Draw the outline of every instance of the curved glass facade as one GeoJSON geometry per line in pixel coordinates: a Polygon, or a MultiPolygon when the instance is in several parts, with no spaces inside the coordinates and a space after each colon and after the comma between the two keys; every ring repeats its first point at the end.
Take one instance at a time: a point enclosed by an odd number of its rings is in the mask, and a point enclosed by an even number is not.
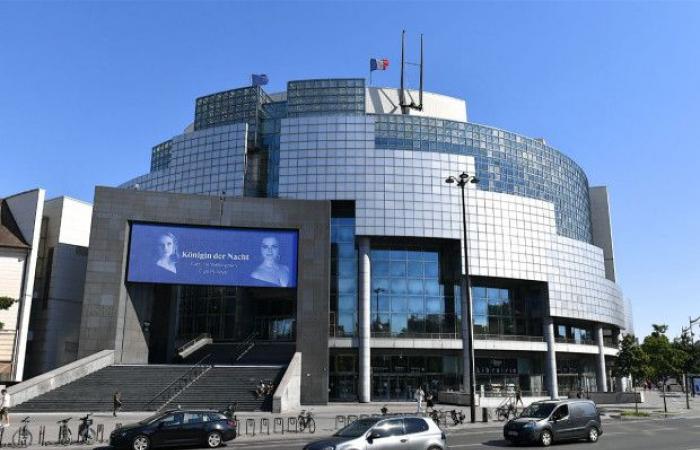
{"type": "Polygon", "coordinates": [[[475,157],[476,175],[480,181],[478,188],[482,190],[512,194],[546,201],[554,204],[558,233],[563,236],[591,243],[590,207],[587,178],[582,170],[569,158],[538,140],[523,137],[517,134],[481,125],[431,118],[391,115],[377,115],[375,122],[375,148],[380,149],[395,149],[460,154],[475,157]]]}

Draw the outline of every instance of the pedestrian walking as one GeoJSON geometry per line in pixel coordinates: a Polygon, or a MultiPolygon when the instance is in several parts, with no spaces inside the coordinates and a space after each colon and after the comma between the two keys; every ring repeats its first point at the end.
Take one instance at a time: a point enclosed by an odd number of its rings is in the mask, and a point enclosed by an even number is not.
{"type": "Polygon", "coordinates": [[[426,411],[429,409],[434,409],[434,397],[431,391],[427,391],[425,399],[426,399],[426,411]]]}
{"type": "Polygon", "coordinates": [[[113,417],[117,417],[117,412],[121,410],[122,404],[121,398],[121,394],[119,391],[115,391],[113,395],[113,417]]]}
{"type": "Polygon", "coordinates": [[[522,392],[519,386],[517,386],[515,391],[515,395],[516,399],[515,398],[515,403],[516,409],[518,404],[519,402],[520,404],[520,405],[524,407],[524,404],[522,398],[522,392]]]}
{"type": "Polygon", "coordinates": [[[414,397],[417,403],[417,413],[421,413],[422,411],[422,403],[425,397],[425,393],[419,385],[417,389],[416,389],[414,397]]]}
{"type": "Polygon", "coordinates": [[[9,417],[10,397],[6,389],[2,389],[0,393],[0,425],[4,428],[9,426],[9,417]]]}

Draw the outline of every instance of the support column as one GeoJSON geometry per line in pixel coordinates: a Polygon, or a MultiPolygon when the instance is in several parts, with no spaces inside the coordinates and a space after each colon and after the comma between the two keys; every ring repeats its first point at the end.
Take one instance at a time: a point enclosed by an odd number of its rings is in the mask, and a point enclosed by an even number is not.
{"type": "Polygon", "coordinates": [[[607,392],[607,376],[605,358],[604,347],[603,328],[602,324],[596,324],[595,334],[598,347],[597,376],[597,386],[599,392],[607,392]]]}
{"type": "Polygon", "coordinates": [[[359,256],[358,281],[359,285],[358,306],[358,339],[359,361],[358,396],[360,402],[370,402],[371,394],[371,348],[370,343],[371,289],[370,246],[370,239],[367,237],[358,237],[358,250],[359,256]]]}
{"type": "Polygon", "coordinates": [[[555,340],[553,319],[550,317],[546,317],[543,322],[544,328],[544,335],[547,346],[547,351],[545,368],[546,372],[545,375],[547,386],[551,399],[558,399],[558,391],[557,368],[556,361],[555,340]]]}

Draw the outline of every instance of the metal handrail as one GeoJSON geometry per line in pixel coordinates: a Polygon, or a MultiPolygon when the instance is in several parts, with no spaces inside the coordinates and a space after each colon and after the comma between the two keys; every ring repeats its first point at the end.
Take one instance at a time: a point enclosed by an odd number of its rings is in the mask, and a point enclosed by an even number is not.
{"type": "Polygon", "coordinates": [[[488,340],[511,341],[515,341],[538,342],[544,342],[544,336],[513,335],[508,335],[486,334],[474,334],[474,340],[488,340]]]}
{"type": "Polygon", "coordinates": [[[561,343],[571,344],[586,345],[597,345],[597,344],[594,340],[584,339],[567,338],[561,337],[556,337],[554,342],[561,343]]]}
{"type": "Polygon", "coordinates": [[[380,338],[402,338],[425,339],[459,339],[461,335],[460,333],[431,333],[409,332],[371,332],[371,337],[380,338]]]}
{"type": "Polygon", "coordinates": [[[257,334],[256,332],[252,332],[248,337],[237,346],[232,355],[232,360],[237,361],[248,351],[254,346],[254,341],[257,334]]]}
{"type": "Polygon", "coordinates": [[[201,333],[201,334],[189,341],[184,344],[177,349],[177,354],[181,353],[190,347],[194,345],[199,341],[203,339],[211,338],[211,335],[208,333],[201,333]]]}
{"type": "MultiPolygon", "coordinates": [[[[185,381],[185,386],[195,378],[190,378],[190,374],[191,374],[197,369],[205,368],[207,369],[212,366],[204,362],[210,358],[211,358],[211,354],[208,354],[193,365],[181,376],[177,378],[177,379],[170,383],[151,399],[146,405],[145,409],[147,410],[151,407],[154,402],[162,397],[164,393],[168,392],[171,388],[178,384],[178,387],[181,381],[185,381]]],[[[164,404],[172,398],[171,396],[164,404]]]]}

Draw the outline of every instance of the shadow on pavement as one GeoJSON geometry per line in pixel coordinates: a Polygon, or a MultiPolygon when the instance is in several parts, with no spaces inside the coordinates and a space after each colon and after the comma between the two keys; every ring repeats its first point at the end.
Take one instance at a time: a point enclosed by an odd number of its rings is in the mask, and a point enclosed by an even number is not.
{"type": "Polygon", "coordinates": [[[500,440],[491,440],[483,442],[482,445],[490,447],[511,447],[515,446],[511,444],[507,441],[502,439],[500,440]]]}

